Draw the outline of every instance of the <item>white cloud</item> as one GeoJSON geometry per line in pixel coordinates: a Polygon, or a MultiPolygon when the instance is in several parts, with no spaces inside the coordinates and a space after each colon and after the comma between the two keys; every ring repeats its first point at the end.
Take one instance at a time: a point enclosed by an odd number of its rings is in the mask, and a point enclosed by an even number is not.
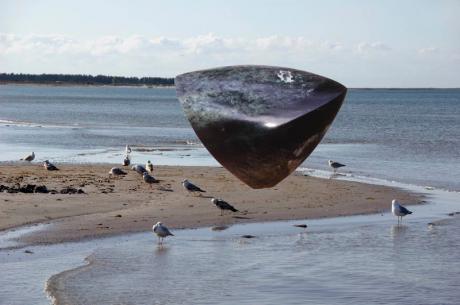
{"type": "Polygon", "coordinates": [[[440,51],[439,48],[435,47],[425,47],[427,48],[422,48],[418,49],[418,53],[421,54],[431,54],[438,53],[440,51]]]}
{"type": "Polygon", "coordinates": [[[370,43],[366,42],[362,42],[358,44],[357,49],[359,53],[367,53],[377,51],[390,51],[391,49],[389,46],[381,42],[374,42],[370,43]]]}

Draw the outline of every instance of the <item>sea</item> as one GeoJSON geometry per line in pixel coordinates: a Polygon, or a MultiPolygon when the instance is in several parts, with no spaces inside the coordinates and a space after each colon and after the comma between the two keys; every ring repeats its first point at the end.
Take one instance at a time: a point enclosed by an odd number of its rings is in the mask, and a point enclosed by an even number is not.
{"type": "MultiPolygon", "coordinates": [[[[288,221],[233,226],[221,232],[209,229],[179,230],[160,248],[149,232],[50,246],[28,246],[29,253],[15,240],[18,235],[43,230],[43,225],[26,227],[0,233],[0,304],[391,304],[460,304],[460,214],[460,140],[460,89],[349,89],[343,106],[322,142],[298,169],[304,174],[329,179],[328,159],[347,164],[336,178],[398,187],[427,195],[427,204],[410,207],[415,213],[406,217],[402,225],[396,225],[396,219],[387,211],[374,215],[305,220],[308,229],[296,228],[288,221]],[[241,238],[245,234],[255,235],[252,239],[241,238]]],[[[219,166],[199,141],[183,113],[174,88],[0,85],[0,163],[14,162],[34,150],[38,162],[47,159],[55,163],[122,163],[125,145],[131,145],[133,163],[142,163],[149,159],[156,165],[219,166]]]]}

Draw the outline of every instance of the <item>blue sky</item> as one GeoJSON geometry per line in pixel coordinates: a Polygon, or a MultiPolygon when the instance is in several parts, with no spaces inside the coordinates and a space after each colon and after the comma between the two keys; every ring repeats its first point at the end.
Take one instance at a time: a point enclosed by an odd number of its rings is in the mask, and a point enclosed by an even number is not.
{"type": "Polygon", "coordinates": [[[0,0],[0,72],[109,74],[132,76],[173,76],[188,71],[232,64],[260,64],[284,66],[305,70],[333,78],[351,87],[460,87],[460,1],[427,0],[401,1],[333,1],[254,0],[210,1],[146,1],[54,1],[50,0],[22,1],[0,0]]]}

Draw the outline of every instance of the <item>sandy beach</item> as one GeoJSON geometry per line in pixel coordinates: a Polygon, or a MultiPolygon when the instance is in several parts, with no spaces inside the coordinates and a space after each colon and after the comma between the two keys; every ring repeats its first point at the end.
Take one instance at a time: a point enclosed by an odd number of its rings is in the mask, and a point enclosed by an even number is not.
{"type": "Polygon", "coordinates": [[[222,168],[210,167],[189,167],[163,166],[154,168],[154,176],[161,181],[151,186],[146,184],[140,175],[126,167],[128,174],[122,177],[110,177],[108,173],[112,165],[58,165],[61,170],[52,172],[46,170],[39,164],[10,163],[0,166],[0,185],[8,187],[32,185],[43,186],[54,193],[0,193],[0,230],[36,223],[52,223],[49,229],[39,234],[26,235],[22,240],[27,243],[53,243],[150,230],[154,223],[161,221],[171,228],[191,228],[230,225],[235,223],[317,218],[374,213],[389,210],[391,199],[396,198],[408,204],[416,204],[422,202],[423,196],[406,192],[396,188],[329,179],[323,179],[304,176],[299,173],[293,174],[274,188],[259,190],[254,190],[245,185],[222,168]],[[222,215],[211,202],[212,197],[222,198],[236,207],[240,212],[222,215]],[[205,189],[206,193],[200,196],[189,193],[181,187],[181,181],[186,178],[205,189]],[[81,189],[83,193],[67,194],[60,194],[63,189],[81,189]]]}

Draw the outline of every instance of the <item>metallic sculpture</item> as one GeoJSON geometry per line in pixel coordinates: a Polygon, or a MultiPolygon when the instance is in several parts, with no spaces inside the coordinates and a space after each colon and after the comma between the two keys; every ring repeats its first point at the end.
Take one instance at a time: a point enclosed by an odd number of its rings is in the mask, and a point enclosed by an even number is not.
{"type": "Polygon", "coordinates": [[[177,94],[186,115],[197,135],[209,152],[227,169],[252,188],[265,188],[274,186],[295,170],[311,153],[323,137],[338,112],[346,94],[346,88],[333,80],[307,72],[288,68],[249,65],[251,66],[231,66],[186,73],[175,77],[177,94]]]}

